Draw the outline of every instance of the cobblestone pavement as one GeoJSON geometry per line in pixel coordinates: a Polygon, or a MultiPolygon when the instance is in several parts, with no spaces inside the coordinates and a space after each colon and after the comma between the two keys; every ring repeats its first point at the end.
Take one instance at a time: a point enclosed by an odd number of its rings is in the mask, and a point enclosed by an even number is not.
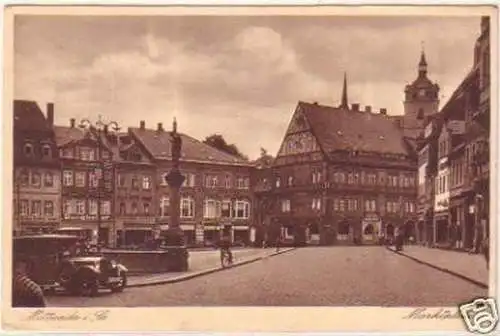
{"type": "MultiPolygon", "coordinates": [[[[183,275],[190,274],[222,266],[220,265],[220,251],[212,249],[213,250],[190,251],[189,258],[189,272],[173,272],[156,274],[138,275],[133,275],[129,276],[129,284],[132,285],[139,283],[160,281],[163,280],[175,278],[183,275]]],[[[233,256],[233,262],[236,263],[258,257],[270,255],[275,252],[275,249],[265,249],[255,248],[253,249],[242,249],[232,250],[233,256]]]]}
{"type": "Polygon", "coordinates": [[[403,253],[420,260],[462,275],[482,283],[487,284],[489,283],[489,274],[484,256],[481,254],[470,254],[466,252],[444,250],[412,245],[404,247],[403,253]]]}
{"type": "Polygon", "coordinates": [[[93,298],[85,298],[66,296],[53,296],[48,298],[49,305],[62,307],[105,306],[132,307],[143,306],[215,306],[219,305],[248,306],[258,305],[305,306],[329,305],[338,306],[453,306],[476,297],[487,295],[486,290],[454,276],[447,274],[394,253],[383,247],[317,247],[313,248],[303,248],[249,264],[178,283],[138,288],[127,288],[123,293],[113,294],[103,293],[93,298]]]}

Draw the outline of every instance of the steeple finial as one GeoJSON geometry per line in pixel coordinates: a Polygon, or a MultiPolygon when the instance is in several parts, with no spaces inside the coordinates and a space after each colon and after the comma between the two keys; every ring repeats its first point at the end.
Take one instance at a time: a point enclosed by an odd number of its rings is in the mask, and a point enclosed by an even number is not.
{"type": "Polygon", "coordinates": [[[419,76],[424,77],[426,76],[427,72],[427,64],[425,55],[424,42],[423,40],[421,43],[421,49],[422,47],[420,60],[418,68],[419,70],[419,76]]]}
{"type": "Polygon", "coordinates": [[[341,105],[338,107],[348,109],[348,102],[347,87],[347,83],[346,72],[344,72],[344,77],[343,88],[342,92],[341,105]]]}

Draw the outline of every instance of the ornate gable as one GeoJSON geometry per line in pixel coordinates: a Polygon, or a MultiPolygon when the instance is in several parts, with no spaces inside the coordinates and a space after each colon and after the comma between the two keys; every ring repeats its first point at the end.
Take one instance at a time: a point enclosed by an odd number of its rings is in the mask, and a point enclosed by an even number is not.
{"type": "Polygon", "coordinates": [[[307,120],[300,105],[301,104],[299,104],[296,109],[292,119],[288,127],[286,134],[290,134],[295,133],[302,132],[310,130],[310,126],[307,120]]]}
{"type": "Polygon", "coordinates": [[[315,137],[311,131],[310,125],[304,113],[300,103],[299,103],[291,120],[277,156],[284,156],[311,153],[320,151],[320,148],[315,137]]]}

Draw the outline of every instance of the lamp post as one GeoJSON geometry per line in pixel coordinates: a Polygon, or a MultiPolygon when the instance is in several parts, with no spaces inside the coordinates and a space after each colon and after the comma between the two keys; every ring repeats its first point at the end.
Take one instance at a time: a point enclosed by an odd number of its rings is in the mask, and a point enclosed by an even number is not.
{"type": "Polygon", "coordinates": [[[103,181],[104,177],[105,163],[102,154],[103,141],[102,140],[102,134],[107,135],[109,130],[116,132],[121,130],[116,121],[104,122],[99,114],[98,120],[93,123],[87,119],[82,119],[80,122],[79,127],[96,133],[97,141],[97,167],[94,168],[94,172],[97,178],[97,249],[100,250],[101,238],[102,217],[101,214],[101,196],[104,186],[103,181]]]}
{"type": "Polygon", "coordinates": [[[184,246],[184,235],[182,230],[180,227],[180,194],[179,190],[185,179],[185,178],[181,173],[179,167],[179,160],[181,155],[182,141],[180,136],[177,132],[177,123],[174,117],[173,124],[173,128],[170,134],[171,138],[171,147],[172,167],[169,173],[166,177],[166,181],[170,188],[170,214],[171,212],[170,220],[166,234],[166,240],[167,246],[184,246]]]}

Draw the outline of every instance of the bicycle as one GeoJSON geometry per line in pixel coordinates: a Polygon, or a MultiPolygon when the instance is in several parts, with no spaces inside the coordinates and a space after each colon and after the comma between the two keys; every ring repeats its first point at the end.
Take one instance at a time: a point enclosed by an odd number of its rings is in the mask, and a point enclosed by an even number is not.
{"type": "Polygon", "coordinates": [[[227,250],[221,250],[221,265],[223,268],[231,266],[233,263],[233,259],[231,253],[227,250]]]}

